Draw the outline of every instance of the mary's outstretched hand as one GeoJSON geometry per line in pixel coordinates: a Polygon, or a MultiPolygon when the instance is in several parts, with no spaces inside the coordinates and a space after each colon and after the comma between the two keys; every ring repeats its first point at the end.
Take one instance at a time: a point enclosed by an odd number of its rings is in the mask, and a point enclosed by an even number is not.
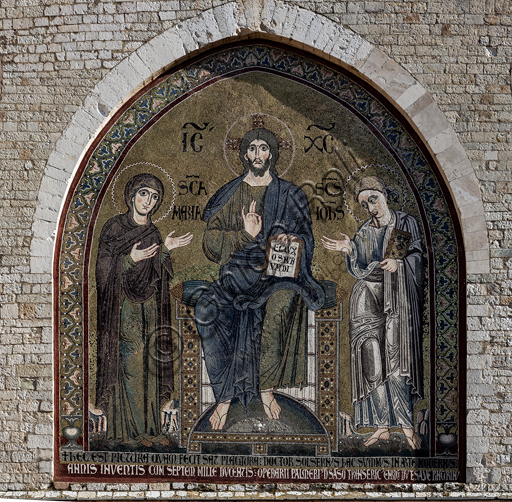
{"type": "Polygon", "coordinates": [[[179,237],[172,237],[175,231],[171,231],[167,236],[164,242],[165,247],[170,250],[181,247],[186,246],[190,243],[194,235],[189,232],[179,237]]]}

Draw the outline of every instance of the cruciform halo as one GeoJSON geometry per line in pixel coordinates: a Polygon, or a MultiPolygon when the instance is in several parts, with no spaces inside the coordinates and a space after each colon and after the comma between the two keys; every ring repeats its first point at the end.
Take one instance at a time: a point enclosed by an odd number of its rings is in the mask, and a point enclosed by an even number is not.
{"type": "Polygon", "coordinates": [[[294,137],[288,125],[278,118],[269,114],[261,113],[251,113],[239,118],[229,128],[225,136],[223,146],[224,158],[231,172],[237,176],[242,175],[232,165],[235,158],[231,152],[236,152],[236,158],[238,161],[238,153],[243,135],[251,129],[264,128],[272,132],[278,138],[280,159],[284,156],[289,158],[288,165],[285,170],[279,173],[280,178],[289,170],[293,163],[296,149],[294,137]],[[273,123],[267,127],[266,121],[273,123]],[[286,155],[287,151],[291,154],[286,155]],[[232,158],[230,163],[230,156],[232,158]]]}

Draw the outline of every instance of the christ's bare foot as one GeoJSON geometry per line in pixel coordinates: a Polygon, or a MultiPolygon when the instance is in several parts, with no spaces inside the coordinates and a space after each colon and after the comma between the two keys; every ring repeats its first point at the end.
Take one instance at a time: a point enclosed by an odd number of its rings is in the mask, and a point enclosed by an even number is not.
{"type": "Polygon", "coordinates": [[[273,393],[273,389],[268,389],[270,390],[261,391],[260,395],[263,405],[265,413],[269,419],[273,420],[274,419],[276,420],[280,418],[281,408],[277,402],[273,393]]]}
{"type": "Polygon", "coordinates": [[[412,449],[420,449],[422,441],[420,437],[416,434],[412,428],[403,428],[403,431],[409,445],[412,449]]]}
{"type": "Polygon", "coordinates": [[[164,446],[168,446],[170,443],[169,439],[165,437],[163,438],[159,441],[160,446],[161,445],[164,446]]]}
{"type": "Polygon", "coordinates": [[[376,432],[364,443],[364,446],[370,446],[380,440],[385,440],[389,439],[390,434],[389,433],[389,429],[387,428],[378,428],[376,432]]]}
{"type": "Polygon", "coordinates": [[[219,403],[211,416],[209,420],[211,424],[212,430],[222,430],[226,422],[227,416],[228,411],[230,407],[231,401],[225,401],[227,402],[219,403]]]}
{"type": "Polygon", "coordinates": [[[146,447],[152,447],[153,445],[153,443],[147,439],[145,438],[144,437],[141,441],[141,444],[146,447]]]}

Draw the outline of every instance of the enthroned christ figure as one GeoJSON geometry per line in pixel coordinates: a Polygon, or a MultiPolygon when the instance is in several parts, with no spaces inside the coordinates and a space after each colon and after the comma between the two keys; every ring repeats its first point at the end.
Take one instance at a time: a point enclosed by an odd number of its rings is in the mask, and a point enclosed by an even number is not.
{"type": "Polygon", "coordinates": [[[206,366],[217,404],[210,418],[212,430],[220,430],[224,427],[232,399],[239,399],[246,409],[251,399],[260,396],[267,419],[276,420],[280,418],[281,409],[274,395],[274,389],[307,385],[307,309],[317,310],[324,302],[323,288],[312,277],[311,268],[314,246],[308,202],[302,190],[292,183],[279,178],[275,167],[279,157],[279,144],[274,134],[265,128],[255,128],[246,133],[241,142],[239,156],[244,168],[244,173],[218,190],[206,206],[203,217],[207,224],[203,239],[203,250],[208,259],[221,265],[219,277],[199,298],[195,311],[196,319],[202,342],[206,366]],[[277,237],[285,246],[298,241],[302,243],[302,253],[297,277],[280,277],[264,274],[267,244],[270,237],[277,237]]]}

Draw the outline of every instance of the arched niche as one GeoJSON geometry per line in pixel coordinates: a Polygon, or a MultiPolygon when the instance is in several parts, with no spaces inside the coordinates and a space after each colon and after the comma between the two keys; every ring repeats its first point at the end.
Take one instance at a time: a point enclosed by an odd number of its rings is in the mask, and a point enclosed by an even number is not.
{"type": "MultiPolygon", "coordinates": [[[[466,257],[460,215],[478,202],[457,205],[457,187],[475,191],[470,173],[449,184],[438,165],[443,153],[457,160],[454,172],[468,165],[456,155],[458,142],[447,122],[420,87],[393,63],[349,32],[340,32],[331,50],[339,50],[342,34],[348,37],[340,65],[282,44],[253,37],[210,49],[175,65],[119,103],[106,79],[88,99],[90,118],[105,106],[114,108],[88,147],[76,156],[79,160],[62,207],[55,246],[55,283],[56,411],[56,476],[61,480],[104,480],[109,474],[102,465],[121,451],[155,454],[119,479],[163,481],[185,479],[150,465],[164,465],[171,457],[180,465],[188,454],[230,454],[249,446],[247,455],[290,456],[285,444],[306,442],[304,430],[287,429],[274,441],[236,429],[214,433],[207,427],[214,406],[200,358],[201,352],[194,309],[200,290],[189,292],[199,285],[207,290],[222,272],[203,252],[202,236],[206,231],[205,208],[216,191],[243,174],[238,149],[247,130],[266,128],[274,133],[279,149],[277,177],[300,187],[304,195],[290,196],[292,201],[307,200],[302,231],[288,230],[302,237],[304,267],[288,282],[301,281],[307,273],[322,284],[323,298],[307,303],[304,366],[310,371],[299,392],[281,398],[283,410],[295,409],[316,448],[291,456],[336,459],[321,473],[325,480],[369,481],[344,458],[372,457],[374,482],[462,481],[465,460],[464,433],[464,369],[466,257]],[[101,302],[99,274],[109,270],[100,265],[101,232],[133,207],[124,205],[123,187],[137,174],[149,173],[163,181],[166,197],[154,217],[158,235],[195,233],[190,247],[172,252],[173,274],[167,284],[172,296],[170,319],[174,385],[164,403],[154,397],[146,400],[158,408],[156,424],[162,411],[177,418],[178,434],[166,434],[167,444],[161,443],[160,429],[148,446],[137,437],[108,436],[126,408],[109,402],[110,413],[98,402],[98,373],[109,374],[109,364],[97,362],[103,357],[120,365],[120,341],[98,348],[101,302]],[[323,236],[335,241],[342,230],[362,246],[377,236],[365,233],[369,227],[381,228],[364,209],[370,204],[369,191],[384,194],[384,185],[392,189],[386,204],[397,232],[380,232],[379,243],[368,244],[368,263],[389,258],[400,263],[402,282],[377,291],[367,285],[386,281],[366,279],[370,275],[350,273],[341,256],[321,244],[323,236]],[[378,422],[369,417],[369,394],[381,386],[388,392],[391,436],[369,444],[378,422]],[[353,293],[366,286],[377,304],[389,299],[391,310],[363,310],[372,302],[353,293]],[[393,394],[390,377],[393,364],[400,364],[401,394],[393,394]],[[400,399],[409,399],[410,428],[399,421],[400,399]],[[382,372],[373,390],[359,391],[353,387],[373,385],[371,375],[357,376],[360,370],[382,372]],[[382,333],[396,322],[394,342],[382,333]],[[355,341],[360,331],[369,343],[358,346],[355,341]],[[356,187],[365,185],[367,199],[361,199],[356,187]],[[415,430],[415,439],[408,443],[405,429],[415,430]],[[76,467],[86,458],[96,469],[76,467]],[[365,323],[381,331],[379,335],[369,334],[365,323]],[[217,445],[231,442],[231,446],[216,451],[217,445]],[[399,360],[386,353],[400,350],[399,360]],[[380,83],[382,93],[375,92],[375,82],[380,83]],[[344,466],[339,475],[333,466],[344,466]]],[[[296,8],[295,28],[312,16],[305,35],[312,32],[316,17],[296,8]]],[[[188,24],[188,33],[202,33],[196,23],[209,21],[215,10],[188,24]]],[[[125,242],[115,256],[127,258],[137,242],[125,242]]],[[[123,232],[107,230],[104,241],[125,239],[123,232]]],[[[262,474],[256,469],[238,481],[257,482],[262,474]]],[[[118,73],[120,93],[135,88],[118,73]]],[[[329,27],[327,21],[316,27],[317,42],[329,27]]],[[[299,224],[290,216],[283,216],[282,227],[299,224]]],[[[204,482],[204,475],[194,471],[187,477],[204,482]]],[[[120,276],[117,293],[104,299],[121,298],[120,276]]],[[[122,306],[114,302],[120,319],[125,315],[122,306]]],[[[131,263],[117,261],[120,272],[131,263]]],[[[181,25],[182,44],[189,43],[181,25]]],[[[157,364],[155,371],[160,379],[163,369],[157,364]]]]}
{"type": "Polygon", "coordinates": [[[71,120],[48,160],[38,196],[38,203],[32,228],[31,270],[38,273],[51,273],[52,267],[53,237],[66,190],[81,157],[111,115],[146,84],[168,69],[209,47],[236,40],[258,37],[275,40],[320,56],[357,74],[388,99],[420,136],[422,142],[430,152],[450,190],[462,225],[468,273],[488,273],[490,269],[489,245],[480,190],[473,168],[455,133],[440,109],[420,83],[406,70],[377,48],[353,32],[321,15],[280,1],[262,4],[253,0],[230,2],[208,10],[171,28],[143,45],[123,60],[94,88],[71,120]]]}

